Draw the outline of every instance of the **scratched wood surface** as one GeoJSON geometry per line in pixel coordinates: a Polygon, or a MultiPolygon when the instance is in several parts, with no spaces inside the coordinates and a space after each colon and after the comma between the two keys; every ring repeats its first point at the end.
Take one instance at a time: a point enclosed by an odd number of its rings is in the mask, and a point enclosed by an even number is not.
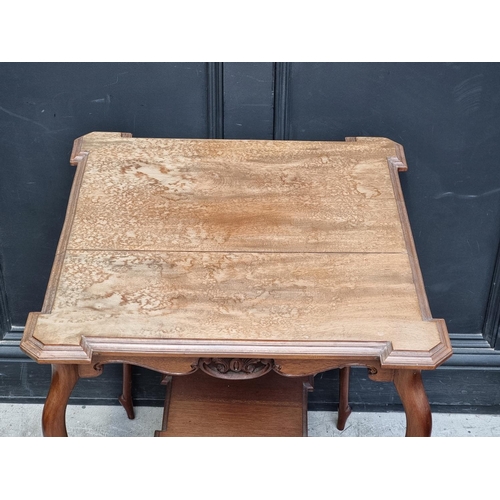
{"type": "MultiPolygon", "coordinates": [[[[432,322],[395,170],[406,168],[400,147],[388,139],[368,138],[347,142],[321,142],[137,139],[113,133],[91,133],[76,142],[71,161],[79,166],[42,314],[30,315],[21,346],[31,355],[48,346],[79,346],[83,338],[211,341],[338,342],[385,342],[401,353],[428,352],[441,345],[439,359],[427,361],[427,367],[442,361],[452,353],[444,324],[432,322]]],[[[84,359],[71,353],[67,359],[84,359]]]]}

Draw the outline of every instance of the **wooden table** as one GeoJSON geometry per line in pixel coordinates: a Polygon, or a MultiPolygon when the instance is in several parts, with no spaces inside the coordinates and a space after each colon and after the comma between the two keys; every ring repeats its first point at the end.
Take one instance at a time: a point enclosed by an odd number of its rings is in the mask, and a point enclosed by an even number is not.
{"type": "MultiPolygon", "coordinates": [[[[43,415],[44,436],[66,436],[65,408],[77,379],[100,375],[105,364],[116,362],[150,368],[164,374],[168,391],[163,425],[156,435],[306,435],[307,390],[311,390],[312,374],[341,367],[340,428],[349,414],[347,388],[350,365],[365,365],[374,381],[393,381],[407,413],[407,436],[429,436],[431,431],[431,413],[421,378],[421,369],[434,369],[453,353],[444,321],[431,317],[397,172],[407,169],[402,146],[384,138],[349,138],[344,142],[324,142],[160,139],[132,138],[129,134],[93,132],[75,141],[71,161],[77,168],[65,220],[42,311],[29,314],[21,348],[38,362],[52,364],[53,376],[43,415]]],[[[131,413],[130,391],[125,390],[121,401],[131,413]]]]}

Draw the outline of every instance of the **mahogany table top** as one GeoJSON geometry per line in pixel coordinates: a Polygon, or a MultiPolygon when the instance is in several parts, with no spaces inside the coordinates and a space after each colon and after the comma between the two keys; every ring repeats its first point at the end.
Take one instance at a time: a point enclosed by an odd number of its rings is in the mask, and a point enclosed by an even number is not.
{"type": "Polygon", "coordinates": [[[397,172],[407,169],[402,147],[385,138],[359,138],[338,142],[165,139],[131,138],[127,134],[93,132],[75,141],[71,162],[78,166],[42,312],[29,314],[21,348],[41,363],[90,363],[94,352],[118,356],[125,351],[160,356],[255,356],[320,359],[347,358],[352,364],[369,356],[378,357],[382,367],[435,368],[452,354],[445,321],[433,319],[429,308],[397,172]]]}

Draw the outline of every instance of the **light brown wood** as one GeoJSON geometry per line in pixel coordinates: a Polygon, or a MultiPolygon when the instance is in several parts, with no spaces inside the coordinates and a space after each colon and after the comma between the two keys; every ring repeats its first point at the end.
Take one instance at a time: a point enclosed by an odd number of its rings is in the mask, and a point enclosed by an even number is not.
{"type": "Polygon", "coordinates": [[[387,174],[387,157],[396,154],[394,143],[383,138],[375,142],[232,141],[225,140],[125,139],[109,134],[94,133],[84,137],[80,146],[88,155],[72,229],[68,244],[68,249],[205,251],[378,252],[406,252],[391,179],[387,174]]]}
{"type": "MultiPolygon", "coordinates": [[[[92,352],[80,353],[78,346],[95,344],[96,339],[195,340],[188,351],[194,356],[203,355],[195,341],[245,341],[241,351],[244,355],[249,340],[268,340],[269,355],[287,356],[289,342],[301,342],[305,354],[320,342],[381,342],[379,352],[382,365],[434,368],[452,354],[444,322],[431,320],[396,171],[406,168],[401,146],[386,139],[363,138],[348,142],[240,141],[136,139],[113,133],[92,133],[76,141],[71,161],[78,165],[67,214],[42,313],[30,315],[21,347],[42,362],[91,360],[92,352]]],[[[326,355],[335,356],[339,353],[323,345],[326,355]]]]}
{"type": "MultiPolygon", "coordinates": [[[[395,380],[409,417],[409,433],[426,433],[424,393],[416,378],[408,379],[407,374],[435,368],[453,354],[444,320],[432,319],[399,181],[399,172],[407,169],[402,146],[385,138],[350,138],[346,142],[197,140],[191,139],[135,139],[126,134],[94,132],[76,140],[70,160],[77,168],[67,212],[42,311],[30,313],[20,347],[40,363],[77,366],[77,376],[98,376],[104,363],[119,362],[141,365],[168,374],[199,374],[199,358],[257,358],[266,360],[266,370],[275,370],[264,377],[305,377],[330,368],[368,365],[373,380],[395,380]]],[[[56,415],[58,433],[73,372],[60,368],[70,382],[53,381],[54,393],[65,395],[49,397],[47,415],[56,415]]]]}
{"type": "Polygon", "coordinates": [[[186,377],[173,377],[171,383],[171,392],[169,396],[168,417],[164,421],[165,428],[155,434],[159,437],[179,436],[254,437],[269,436],[273,437],[292,436],[298,437],[304,435],[304,392],[308,390],[310,382],[308,377],[299,377],[289,378],[270,373],[260,378],[248,380],[228,380],[213,378],[200,371],[186,377]]]}
{"type": "Polygon", "coordinates": [[[97,337],[233,340],[265,339],[269,340],[316,341],[338,340],[353,341],[390,341],[395,350],[429,350],[440,343],[440,335],[435,323],[422,321],[406,254],[392,254],[215,253],[189,252],[156,253],[142,252],[135,255],[128,253],[90,252],[78,253],[68,250],[51,314],[39,316],[35,337],[44,344],[80,345],[82,336],[97,337]]]}

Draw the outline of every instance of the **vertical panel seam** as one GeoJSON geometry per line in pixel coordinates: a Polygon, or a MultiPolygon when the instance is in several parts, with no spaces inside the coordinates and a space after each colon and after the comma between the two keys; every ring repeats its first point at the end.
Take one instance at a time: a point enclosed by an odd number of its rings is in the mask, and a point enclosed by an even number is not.
{"type": "Polygon", "coordinates": [[[7,296],[3,274],[2,262],[0,259],[0,341],[4,336],[11,328],[11,323],[9,311],[8,306],[7,296]]]}
{"type": "Polygon", "coordinates": [[[207,132],[208,138],[213,139],[219,139],[224,138],[224,97],[223,74],[223,63],[219,62],[209,62],[207,65],[207,119],[208,117],[207,132]]]}
{"type": "Polygon", "coordinates": [[[285,140],[289,139],[290,129],[289,106],[290,63],[286,62],[274,62],[274,112],[273,135],[273,140],[285,140]]]}
{"type": "Polygon", "coordinates": [[[496,349],[500,348],[498,340],[498,332],[500,324],[500,246],[497,252],[493,274],[488,298],[483,326],[483,336],[490,345],[496,349]]]}

